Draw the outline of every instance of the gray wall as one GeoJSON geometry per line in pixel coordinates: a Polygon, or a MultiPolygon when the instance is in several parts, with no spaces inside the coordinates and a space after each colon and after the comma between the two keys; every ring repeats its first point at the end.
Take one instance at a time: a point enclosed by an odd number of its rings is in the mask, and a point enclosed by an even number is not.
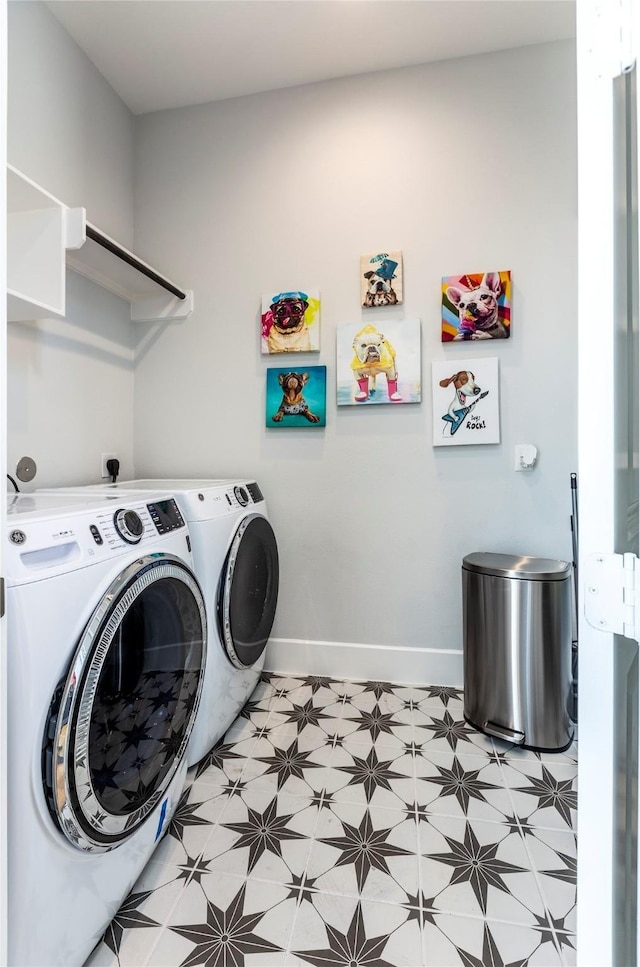
{"type": "MultiPolygon", "coordinates": [[[[560,43],[326,83],[141,117],[136,120],[41,3],[10,4],[9,160],[69,205],[83,205],[98,226],[130,246],[135,215],[134,250],[195,291],[196,311],[186,323],[131,326],[127,304],[69,272],[67,319],[9,325],[8,470],[26,452],[39,463],[35,485],[97,481],[101,451],[117,451],[127,475],[245,475],[257,478],[266,492],[281,551],[282,581],[275,639],[308,644],[297,652],[311,665],[323,642],[454,651],[451,676],[459,678],[461,557],[470,550],[500,550],[570,557],[568,476],[576,465],[576,322],[574,313],[576,253],[575,57],[572,43],[560,43]],[[335,408],[335,326],[361,320],[358,285],[360,254],[385,247],[404,251],[405,304],[375,317],[422,319],[423,402],[412,407],[335,408]],[[325,430],[269,430],[264,427],[265,369],[282,361],[260,355],[258,328],[261,293],[297,285],[317,286],[322,296],[321,352],[305,362],[328,365],[328,424],[325,430]],[[491,354],[500,358],[502,443],[496,447],[431,448],[431,361],[491,354]],[[507,343],[484,346],[441,345],[439,285],[442,275],[498,268],[513,271],[513,337],[507,343]],[[526,441],[538,445],[541,459],[533,474],[513,473],[513,446],[526,441]]],[[[348,649],[330,651],[337,672],[348,649]]]]}
{"type": "Polygon", "coordinates": [[[91,62],[41,2],[13,2],[8,4],[9,47],[8,52],[8,161],[68,205],[86,207],[88,219],[126,246],[131,247],[133,239],[133,175],[134,119],[130,111],[91,62]]]}
{"type": "MultiPolygon", "coordinates": [[[[33,487],[100,480],[101,452],[117,452],[124,474],[133,472],[133,334],[129,304],[75,274],[67,272],[67,319],[8,324],[8,469],[12,474],[21,455],[30,455],[39,467],[33,487]]],[[[129,248],[133,241],[133,179],[134,117],[46,7],[38,2],[9,3],[8,110],[8,161],[67,205],[87,208],[88,219],[129,248]]]]}
{"type": "Polygon", "coordinates": [[[136,474],[247,475],[258,479],[266,494],[281,550],[282,582],[275,638],[454,650],[461,648],[460,561],[469,551],[490,550],[569,558],[569,475],[576,467],[576,102],[574,44],[563,42],[308,86],[140,117],[136,121],[135,245],[195,291],[196,310],[185,324],[136,326],[135,415],[136,474]],[[359,256],[385,247],[404,252],[405,303],[375,318],[422,318],[422,400],[420,405],[360,409],[335,407],[335,325],[364,318],[359,305],[359,256]],[[328,424],[325,430],[271,430],[264,428],[265,370],[284,358],[260,356],[258,327],[261,293],[298,286],[318,286],[322,299],[321,352],[304,362],[328,366],[328,424]],[[500,357],[501,445],[433,449],[431,441],[431,361],[488,356],[500,357]],[[513,279],[513,337],[506,343],[443,345],[440,341],[440,283],[442,275],[510,268],[513,279]],[[541,456],[533,474],[513,473],[516,443],[535,443],[541,456]]]}

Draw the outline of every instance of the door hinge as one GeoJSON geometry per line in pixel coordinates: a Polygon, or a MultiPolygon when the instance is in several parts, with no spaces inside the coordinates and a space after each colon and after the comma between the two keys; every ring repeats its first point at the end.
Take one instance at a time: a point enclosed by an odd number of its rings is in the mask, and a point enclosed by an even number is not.
{"type": "Polygon", "coordinates": [[[619,0],[620,7],[619,28],[619,44],[618,53],[620,73],[628,73],[634,69],[636,61],[634,46],[635,39],[634,34],[635,25],[634,20],[637,20],[637,16],[634,16],[634,10],[637,0],[619,0]]]}
{"type": "Polygon", "coordinates": [[[633,553],[625,554],[594,554],[587,557],[584,563],[584,574],[585,616],[588,623],[596,629],[638,640],[637,608],[640,579],[640,561],[633,553]]]}
{"type": "Polygon", "coordinates": [[[579,19],[579,31],[582,35],[582,45],[597,71],[598,76],[612,79],[632,70],[635,64],[637,51],[634,50],[634,32],[638,18],[635,9],[637,5],[636,0],[588,0],[582,6],[582,15],[579,19]]]}

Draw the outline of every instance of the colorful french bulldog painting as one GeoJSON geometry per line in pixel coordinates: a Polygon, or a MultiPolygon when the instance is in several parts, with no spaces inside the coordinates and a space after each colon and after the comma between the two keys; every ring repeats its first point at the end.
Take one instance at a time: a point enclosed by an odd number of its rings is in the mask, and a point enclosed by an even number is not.
{"type": "Polygon", "coordinates": [[[497,271],[478,274],[444,277],[442,281],[442,341],[471,341],[509,338],[511,330],[511,271],[497,271]]]}

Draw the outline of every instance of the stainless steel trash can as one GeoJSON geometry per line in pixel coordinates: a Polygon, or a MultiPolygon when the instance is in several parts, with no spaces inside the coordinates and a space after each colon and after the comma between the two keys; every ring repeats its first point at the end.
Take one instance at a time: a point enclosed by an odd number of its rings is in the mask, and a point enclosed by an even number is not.
{"type": "Polygon", "coordinates": [[[462,564],[464,683],[464,715],[467,722],[485,733],[530,749],[561,752],[572,742],[573,724],[570,717],[572,686],[571,655],[571,564],[563,561],[492,553],[472,553],[465,557],[462,564]]]}

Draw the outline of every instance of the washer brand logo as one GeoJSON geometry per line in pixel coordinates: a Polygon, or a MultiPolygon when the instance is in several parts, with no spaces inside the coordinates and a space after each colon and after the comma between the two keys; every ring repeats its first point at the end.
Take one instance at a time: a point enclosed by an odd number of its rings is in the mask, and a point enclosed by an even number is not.
{"type": "Polygon", "coordinates": [[[27,538],[25,533],[17,528],[10,533],[9,538],[12,543],[16,545],[21,545],[25,543],[27,538]]]}

